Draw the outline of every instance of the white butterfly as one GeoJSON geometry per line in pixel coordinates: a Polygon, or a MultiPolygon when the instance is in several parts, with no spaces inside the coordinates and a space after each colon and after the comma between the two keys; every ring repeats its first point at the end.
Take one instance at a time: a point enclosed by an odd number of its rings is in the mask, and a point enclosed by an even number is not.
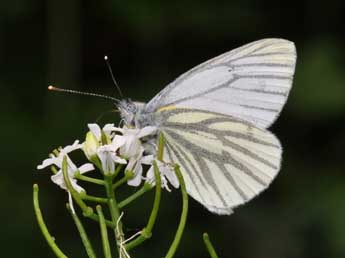
{"type": "Polygon", "coordinates": [[[255,197],[269,185],[277,174],[280,168],[282,149],[278,139],[270,132],[265,129],[271,125],[278,116],[288,96],[292,83],[296,59],[296,51],[293,43],[283,39],[264,39],[243,46],[207,61],[184,73],[160,92],[148,104],[141,104],[125,100],[120,101],[118,106],[122,118],[127,126],[139,128],[146,126],[156,126],[165,137],[164,160],[168,162],[179,164],[185,180],[188,193],[209,210],[218,214],[230,214],[233,208],[246,202],[255,197]]]}

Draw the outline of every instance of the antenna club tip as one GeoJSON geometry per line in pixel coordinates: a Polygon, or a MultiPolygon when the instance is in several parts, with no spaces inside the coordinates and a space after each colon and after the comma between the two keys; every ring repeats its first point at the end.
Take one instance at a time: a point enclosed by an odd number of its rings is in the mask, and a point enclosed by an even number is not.
{"type": "Polygon", "coordinates": [[[108,60],[108,56],[106,54],[104,57],[104,60],[108,60]]]}
{"type": "Polygon", "coordinates": [[[56,88],[54,86],[50,85],[48,86],[48,90],[54,90],[56,88]]]}

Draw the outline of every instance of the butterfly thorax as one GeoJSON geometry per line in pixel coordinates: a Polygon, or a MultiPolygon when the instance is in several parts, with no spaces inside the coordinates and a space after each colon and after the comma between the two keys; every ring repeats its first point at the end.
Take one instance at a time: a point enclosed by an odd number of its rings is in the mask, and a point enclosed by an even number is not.
{"type": "Polygon", "coordinates": [[[147,112],[145,108],[146,104],[138,102],[133,102],[132,100],[128,99],[124,99],[119,102],[118,106],[117,106],[120,112],[120,115],[122,120],[127,127],[142,128],[146,126],[157,126],[157,122],[156,124],[154,117],[154,114],[150,112],[147,112]]]}

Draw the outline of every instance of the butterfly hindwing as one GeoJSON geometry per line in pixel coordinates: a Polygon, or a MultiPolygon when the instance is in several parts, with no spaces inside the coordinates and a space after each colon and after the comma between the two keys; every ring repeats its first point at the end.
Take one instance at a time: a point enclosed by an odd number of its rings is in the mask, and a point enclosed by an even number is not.
{"type": "Polygon", "coordinates": [[[271,182],[279,171],[282,151],[279,141],[274,135],[265,129],[261,129],[248,122],[217,113],[187,108],[168,108],[159,110],[158,114],[162,122],[160,130],[165,137],[165,150],[164,157],[165,161],[172,162],[180,165],[185,180],[188,193],[211,211],[220,214],[230,214],[233,208],[250,200],[266,188],[271,182]]]}

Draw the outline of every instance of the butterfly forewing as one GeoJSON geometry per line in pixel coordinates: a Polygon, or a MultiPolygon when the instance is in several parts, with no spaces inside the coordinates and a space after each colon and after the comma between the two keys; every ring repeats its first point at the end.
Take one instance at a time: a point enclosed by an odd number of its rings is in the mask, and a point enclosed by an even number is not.
{"type": "Polygon", "coordinates": [[[149,102],[146,108],[148,112],[153,112],[165,106],[174,106],[186,108],[192,108],[211,111],[235,117],[241,120],[247,121],[263,128],[268,127],[276,119],[287,99],[292,83],[296,59],[296,51],[293,43],[283,39],[264,39],[246,45],[219,56],[199,65],[187,72],[183,74],[170,84],[149,102]]]}
{"type": "Polygon", "coordinates": [[[187,108],[166,108],[158,111],[162,123],[160,129],[165,137],[165,150],[164,157],[165,161],[172,162],[180,165],[186,184],[188,192],[192,197],[204,205],[211,211],[220,214],[230,214],[233,208],[253,198],[269,185],[279,170],[282,150],[278,139],[271,133],[265,129],[261,129],[248,122],[229,116],[207,111],[187,108]]]}

